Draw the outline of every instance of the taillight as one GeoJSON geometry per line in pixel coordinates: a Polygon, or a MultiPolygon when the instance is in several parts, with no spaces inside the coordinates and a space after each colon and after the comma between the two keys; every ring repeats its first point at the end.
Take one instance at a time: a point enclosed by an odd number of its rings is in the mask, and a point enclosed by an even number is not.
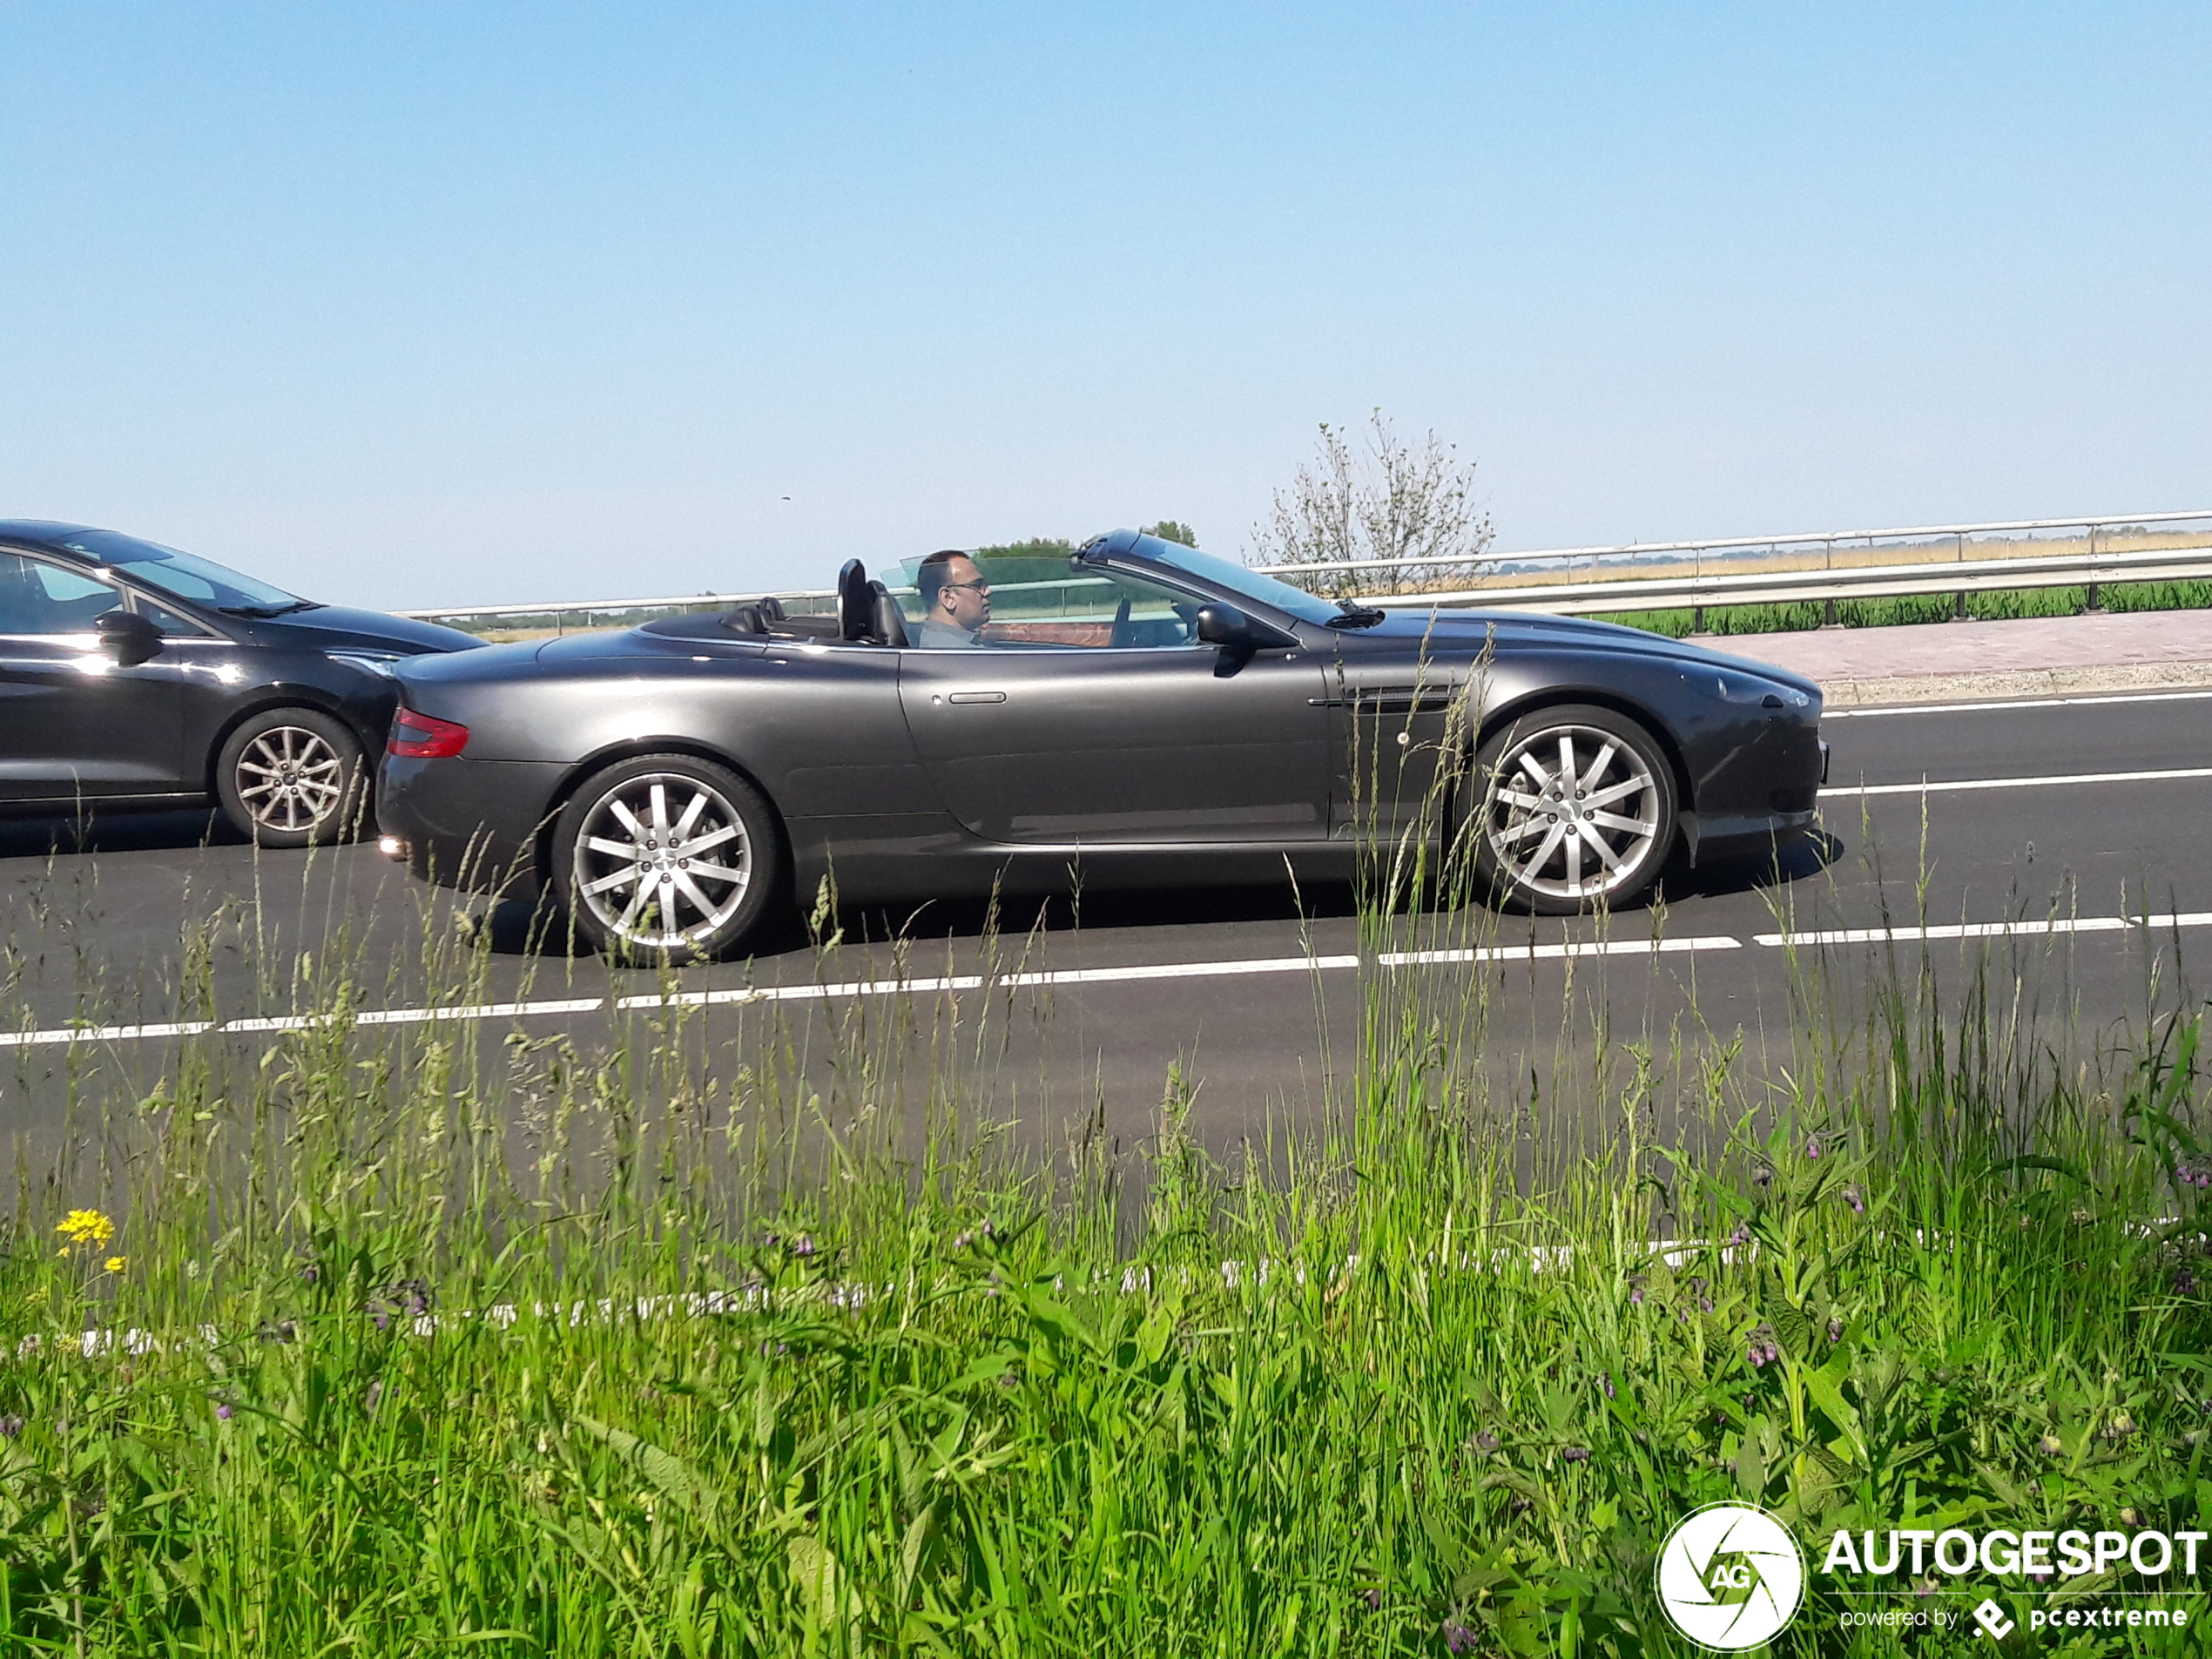
{"type": "Polygon", "coordinates": [[[388,753],[404,758],[448,758],[461,754],[469,737],[467,726],[403,708],[396,712],[388,740],[388,753]]]}

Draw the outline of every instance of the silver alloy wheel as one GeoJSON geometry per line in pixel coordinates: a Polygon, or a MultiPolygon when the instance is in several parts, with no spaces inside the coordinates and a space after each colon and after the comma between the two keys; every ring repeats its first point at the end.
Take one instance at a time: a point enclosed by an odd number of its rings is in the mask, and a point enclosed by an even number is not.
{"type": "Polygon", "coordinates": [[[575,841],[571,890],[611,939],[650,950],[710,946],[740,907],[753,875],[752,849],[737,807],[719,791],[698,779],[675,772],[650,772],[627,779],[594,804],[575,841]]]}
{"type": "Polygon", "coordinates": [[[1497,867],[1515,887],[1557,899],[1588,900],[1629,887],[1654,854],[1661,811],[1662,792],[1647,760],[1616,735],[1589,725],[1547,727],[1517,744],[1499,759],[1487,831],[1497,867]]]}
{"type": "Polygon", "coordinates": [[[313,831],[325,824],[340,808],[346,792],[345,762],[325,736],[304,726],[278,725],[256,734],[246,745],[235,762],[237,793],[251,819],[264,829],[293,833],[313,831]]]}

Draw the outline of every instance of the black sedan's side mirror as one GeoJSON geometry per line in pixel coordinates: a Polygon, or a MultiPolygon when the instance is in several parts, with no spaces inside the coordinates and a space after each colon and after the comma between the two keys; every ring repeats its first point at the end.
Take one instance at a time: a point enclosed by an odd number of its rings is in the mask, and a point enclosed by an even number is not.
{"type": "Polygon", "coordinates": [[[1197,612],[1196,631],[1199,642],[1217,646],[1224,651],[1246,658],[1259,650],[1290,647],[1297,642],[1271,624],[1255,619],[1234,605],[1221,602],[1202,605],[1197,612]]]}
{"type": "Polygon", "coordinates": [[[111,610],[98,617],[95,626],[103,645],[122,667],[134,666],[145,663],[160,651],[165,638],[158,626],[145,616],[121,610],[111,610]]]}

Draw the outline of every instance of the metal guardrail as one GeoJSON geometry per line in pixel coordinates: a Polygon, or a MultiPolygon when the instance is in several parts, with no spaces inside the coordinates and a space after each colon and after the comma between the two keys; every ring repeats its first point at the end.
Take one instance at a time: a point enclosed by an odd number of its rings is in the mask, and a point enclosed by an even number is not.
{"type": "MultiPolygon", "coordinates": [[[[2094,608],[2099,587],[2113,583],[2212,578],[2212,511],[2121,515],[1534,550],[1492,555],[1279,564],[1255,568],[1285,579],[1366,570],[1436,572],[1437,581],[1359,597],[1384,606],[1465,605],[1573,614],[1814,601],[1835,601],[1976,591],[2071,586],[2087,587],[2094,608]]],[[[762,596],[757,590],[652,598],[443,608],[401,613],[424,619],[475,625],[479,631],[547,632],[631,624],[654,616],[725,608],[762,596]]],[[[796,615],[833,610],[833,590],[810,590],[776,595],[796,615]]],[[[1065,583],[1002,584],[1001,594],[1065,583]]]]}

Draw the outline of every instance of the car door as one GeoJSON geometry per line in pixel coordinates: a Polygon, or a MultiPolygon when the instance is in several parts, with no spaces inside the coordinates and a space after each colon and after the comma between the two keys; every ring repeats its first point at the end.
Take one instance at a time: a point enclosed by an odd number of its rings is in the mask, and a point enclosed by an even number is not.
{"type": "Polygon", "coordinates": [[[995,843],[1096,846],[1189,843],[1268,844],[1323,840],[1327,834],[1331,770],[1324,666],[1305,650],[1264,651],[1240,659],[1195,641],[1196,596],[1108,570],[993,594],[992,620],[968,647],[906,650],[901,655],[900,688],[907,721],[928,775],[950,813],[969,831],[995,843]]]}
{"type": "Polygon", "coordinates": [[[125,668],[103,646],[96,630],[98,616],[126,604],[118,588],[58,563],[0,549],[0,801],[66,801],[109,796],[196,792],[199,781],[185,778],[178,699],[172,675],[158,660],[125,668]]]}

